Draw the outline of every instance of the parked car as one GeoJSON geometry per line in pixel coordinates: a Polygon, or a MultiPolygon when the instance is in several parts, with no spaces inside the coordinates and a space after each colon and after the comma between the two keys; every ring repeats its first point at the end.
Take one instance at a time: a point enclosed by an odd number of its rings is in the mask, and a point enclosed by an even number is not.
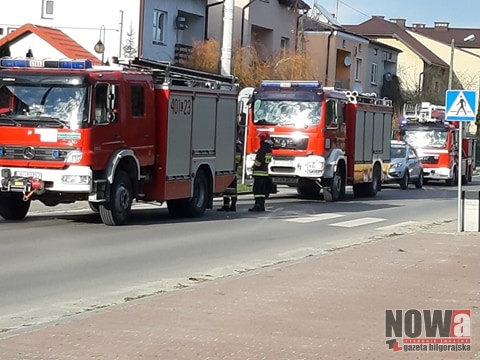
{"type": "Polygon", "coordinates": [[[411,183],[415,184],[415,188],[422,188],[423,184],[423,167],[421,162],[414,147],[405,142],[396,140],[391,140],[391,162],[388,171],[388,183],[398,183],[401,189],[406,190],[411,183]]]}

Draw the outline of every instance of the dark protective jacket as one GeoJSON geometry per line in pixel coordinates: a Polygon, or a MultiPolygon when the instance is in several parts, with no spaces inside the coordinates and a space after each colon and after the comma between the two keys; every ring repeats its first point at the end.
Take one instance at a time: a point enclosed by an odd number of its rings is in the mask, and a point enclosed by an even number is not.
{"type": "Polygon", "coordinates": [[[265,140],[261,142],[260,148],[257,152],[253,168],[253,176],[255,177],[257,176],[268,177],[268,166],[272,159],[272,144],[270,140],[265,140]]]}

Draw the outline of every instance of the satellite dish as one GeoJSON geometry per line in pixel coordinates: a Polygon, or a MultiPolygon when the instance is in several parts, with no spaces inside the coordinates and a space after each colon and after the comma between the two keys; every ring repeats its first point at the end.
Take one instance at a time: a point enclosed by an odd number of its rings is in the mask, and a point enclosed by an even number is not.
{"type": "Polygon", "coordinates": [[[388,82],[392,81],[392,74],[389,72],[388,72],[384,74],[384,78],[386,82],[388,82]]]}
{"type": "Polygon", "coordinates": [[[351,65],[351,60],[350,56],[345,56],[344,60],[344,64],[347,68],[348,67],[351,65]]]}

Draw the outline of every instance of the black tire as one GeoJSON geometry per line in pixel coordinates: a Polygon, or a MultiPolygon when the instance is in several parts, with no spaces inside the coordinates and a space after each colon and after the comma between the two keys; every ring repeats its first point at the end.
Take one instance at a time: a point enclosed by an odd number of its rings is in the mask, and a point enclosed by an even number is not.
{"type": "Polygon", "coordinates": [[[31,200],[25,201],[23,199],[23,194],[19,193],[13,193],[15,194],[10,194],[0,197],[0,216],[7,220],[15,220],[13,221],[23,220],[26,216],[29,210],[31,204],[31,200]]]}
{"type": "Polygon", "coordinates": [[[185,210],[188,217],[198,217],[204,214],[209,202],[209,189],[208,178],[203,169],[199,169],[195,177],[194,182],[193,196],[187,202],[185,210]]]}
{"type": "Polygon", "coordinates": [[[370,197],[374,197],[377,195],[378,189],[381,183],[381,170],[379,165],[375,163],[373,170],[372,178],[372,182],[366,183],[365,182],[366,192],[366,196],[370,197]]]}
{"type": "Polygon", "coordinates": [[[403,177],[400,183],[400,188],[403,190],[407,190],[408,188],[409,183],[410,179],[408,169],[405,172],[403,177]]]}
{"type": "Polygon", "coordinates": [[[341,168],[337,168],[337,169],[332,180],[332,185],[329,187],[323,189],[323,194],[325,201],[330,202],[342,200],[345,196],[345,192],[346,186],[343,172],[341,168]]]}
{"type": "Polygon", "coordinates": [[[95,213],[99,213],[100,203],[92,202],[88,202],[90,209],[95,213]]]}
{"type": "Polygon", "coordinates": [[[423,172],[421,172],[418,178],[415,183],[415,187],[418,189],[422,188],[423,186],[424,181],[423,176],[423,172]]]}
{"type": "Polygon", "coordinates": [[[457,167],[455,166],[453,170],[453,175],[451,179],[447,179],[446,181],[446,185],[449,186],[454,186],[458,183],[458,179],[457,175],[458,175],[457,167]]]}
{"type": "Polygon", "coordinates": [[[133,198],[133,189],[131,180],[126,172],[122,171],[117,171],[114,181],[110,188],[110,201],[103,203],[99,206],[99,210],[102,221],[105,225],[113,226],[124,225],[127,221],[130,215],[133,198]]]}

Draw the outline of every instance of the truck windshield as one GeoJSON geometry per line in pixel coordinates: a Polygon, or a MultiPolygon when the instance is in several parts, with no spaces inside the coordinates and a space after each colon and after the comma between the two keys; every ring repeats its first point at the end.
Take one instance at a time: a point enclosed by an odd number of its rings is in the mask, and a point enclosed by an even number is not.
{"type": "Polygon", "coordinates": [[[404,141],[417,148],[443,148],[446,146],[447,138],[447,132],[440,130],[407,130],[404,132],[403,139],[404,141]]]}
{"type": "Polygon", "coordinates": [[[5,84],[0,84],[0,124],[4,124],[13,123],[17,126],[56,127],[64,127],[74,129],[86,126],[88,122],[88,109],[86,105],[87,93],[87,88],[77,86],[54,84],[30,84],[26,85],[20,84],[5,84]]]}
{"type": "Polygon", "coordinates": [[[279,100],[262,100],[258,99],[254,101],[253,111],[253,120],[254,124],[261,125],[263,124],[270,125],[291,126],[297,128],[303,128],[311,126],[317,126],[320,121],[320,101],[301,101],[279,100]]]}

